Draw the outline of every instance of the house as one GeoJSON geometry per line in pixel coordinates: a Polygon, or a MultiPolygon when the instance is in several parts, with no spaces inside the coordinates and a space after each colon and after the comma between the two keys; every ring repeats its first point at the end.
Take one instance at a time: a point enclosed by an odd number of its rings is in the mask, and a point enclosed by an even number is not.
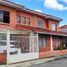
{"type": "Polygon", "coordinates": [[[63,25],[65,26],[61,26],[60,29],[61,32],[67,32],[67,25],[63,25]]]}
{"type": "Polygon", "coordinates": [[[62,19],[49,15],[42,13],[31,10],[25,7],[14,3],[6,0],[7,1],[3,1],[1,0],[0,3],[0,62],[7,63],[7,64],[19,62],[24,61],[36,59],[52,56],[56,55],[67,54],[67,50],[60,52],[60,51],[58,52],[57,50],[53,50],[55,49],[63,43],[64,39],[67,35],[67,33],[61,32],[60,31],[59,24],[62,20],[62,19]]]}
{"type": "MultiPolygon", "coordinates": [[[[67,33],[67,25],[62,26],[60,28],[60,32],[64,32],[67,33]]],[[[66,46],[67,48],[67,37],[64,38],[64,43],[66,46]]]]}

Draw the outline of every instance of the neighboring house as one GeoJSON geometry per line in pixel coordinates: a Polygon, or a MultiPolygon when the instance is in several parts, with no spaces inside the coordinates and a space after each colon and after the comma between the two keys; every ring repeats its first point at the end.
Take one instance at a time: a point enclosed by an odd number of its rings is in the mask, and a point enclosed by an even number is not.
{"type": "Polygon", "coordinates": [[[64,37],[66,37],[67,35],[66,33],[60,32],[59,25],[60,21],[62,21],[62,19],[49,15],[42,13],[38,12],[28,9],[23,6],[7,1],[0,1],[0,61],[6,62],[7,64],[12,63],[13,63],[29,60],[41,58],[43,58],[44,54],[44,52],[52,51],[56,48],[62,44],[64,37]]]}
{"type": "Polygon", "coordinates": [[[65,26],[61,26],[60,29],[61,32],[66,32],[67,34],[67,25],[63,25],[65,26]]]}
{"type": "MultiPolygon", "coordinates": [[[[60,28],[60,32],[64,32],[67,33],[67,25],[62,26],[60,28]]],[[[67,37],[65,37],[64,40],[64,42],[67,48],[67,37]]]]}

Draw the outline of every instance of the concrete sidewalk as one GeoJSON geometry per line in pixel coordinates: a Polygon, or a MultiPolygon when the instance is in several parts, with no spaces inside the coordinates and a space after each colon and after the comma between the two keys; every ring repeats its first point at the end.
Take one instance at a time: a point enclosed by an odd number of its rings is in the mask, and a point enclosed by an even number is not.
{"type": "Polygon", "coordinates": [[[64,56],[59,56],[48,58],[35,60],[24,62],[14,64],[6,65],[0,65],[0,67],[28,67],[34,65],[43,63],[48,62],[49,62],[60,59],[65,58],[67,58],[67,55],[62,55],[64,56]]]}

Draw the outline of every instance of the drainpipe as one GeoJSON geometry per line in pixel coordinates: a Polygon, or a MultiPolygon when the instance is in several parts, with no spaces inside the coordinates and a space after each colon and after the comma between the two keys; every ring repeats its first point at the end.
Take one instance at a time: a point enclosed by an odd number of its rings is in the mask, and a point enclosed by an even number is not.
{"type": "Polygon", "coordinates": [[[53,44],[52,35],[50,35],[50,41],[51,51],[53,51],[53,44]]]}

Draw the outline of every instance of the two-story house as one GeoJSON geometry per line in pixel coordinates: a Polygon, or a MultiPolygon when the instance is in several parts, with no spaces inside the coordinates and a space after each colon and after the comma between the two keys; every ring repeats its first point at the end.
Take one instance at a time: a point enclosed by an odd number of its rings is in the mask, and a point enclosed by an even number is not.
{"type": "Polygon", "coordinates": [[[67,25],[64,25],[60,27],[60,31],[62,32],[66,32],[67,34],[67,25]]]}
{"type": "MultiPolygon", "coordinates": [[[[64,25],[60,27],[60,31],[63,32],[67,33],[67,25],[64,25]]],[[[64,38],[64,43],[66,46],[67,48],[67,37],[64,38]]]]}
{"type": "Polygon", "coordinates": [[[67,36],[67,34],[59,31],[59,24],[61,20],[62,22],[62,19],[49,15],[42,13],[34,11],[24,7],[24,6],[19,5],[9,1],[0,1],[0,62],[6,62],[7,64],[12,63],[13,63],[29,60],[35,59],[42,58],[45,56],[44,53],[45,52],[52,51],[59,46],[61,46],[64,37],[67,36]]]}

